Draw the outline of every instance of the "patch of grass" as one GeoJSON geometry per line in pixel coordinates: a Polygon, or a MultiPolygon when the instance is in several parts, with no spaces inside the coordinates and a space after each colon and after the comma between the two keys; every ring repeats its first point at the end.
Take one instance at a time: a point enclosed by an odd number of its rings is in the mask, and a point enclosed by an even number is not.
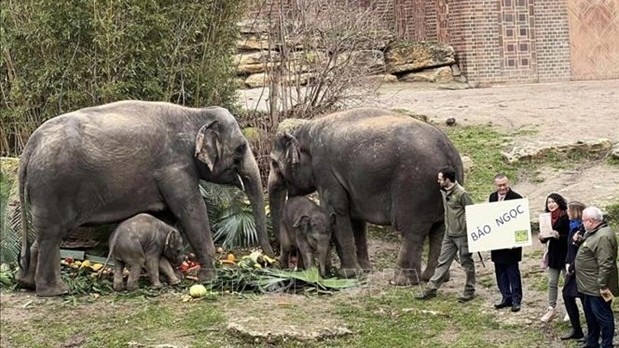
{"type": "Polygon", "coordinates": [[[493,288],[496,286],[495,283],[495,276],[493,275],[488,275],[486,276],[478,277],[477,282],[477,284],[483,287],[488,288],[493,288]]]}
{"type": "Polygon", "coordinates": [[[527,126],[514,131],[509,134],[511,137],[522,136],[527,136],[534,135],[539,133],[539,130],[536,128],[526,128],[531,126],[527,126]]]}
{"type": "Polygon", "coordinates": [[[410,289],[393,289],[383,296],[360,299],[357,303],[343,303],[339,305],[338,314],[348,322],[356,335],[350,338],[338,340],[344,346],[367,347],[473,347],[477,346],[490,347],[512,347],[535,346],[543,338],[541,331],[528,328],[522,325],[507,325],[497,322],[493,313],[487,313],[477,305],[480,300],[476,300],[466,305],[458,304],[453,296],[440,293],[437,298],[426,302],[415,300],[410,289]]]}
{"type": "Polygon", "coordinates": [[[465,174],[464,186],[476,202],[485,201],[489,193],[494,191],[493,178],[497,173],[502,172],[508,175],[514,182],[517,177],[519,167],[516,165],[508,165],[505,161],[501,153],[507,140],[507,135],[499,132],[488,126],[466,126],[462,127],[451,127],[444,130],[459,151],[461,155],[467,156],[472,160],[473,164],[469,171],[465,174]]]}
{"type": "Polygon", "coordinates": [[[18,347],[39,347],[62,346],[68,342],[74,342],[77,347],[127,347],[128,342],[134,341],[139,343],[158,344],[166,343],[175,345],[180,341],[199,347],[222,346],[212,338],[220,335],[211,329],[218,327],[225,320],[218,310],[211,304],[205,301],[182,303],[173,299],[123,299],[119,297],[105,298],[105,304],[94,302],[85,304],[82,296],[76,305],[56,302],[46,305],[53,308],[53,315],[42,315],[28,321],[27,325],[2,321],[3,333],[12,345],[18,347]]]}
{"type": "Polygon", "coordinates": [[[606,214],[605,218],[609,223],[610,225],[614,227],[618,227],[619,225],[619,201],[618,203],[610,204],[606,206],[605,205],[606,214]]]}

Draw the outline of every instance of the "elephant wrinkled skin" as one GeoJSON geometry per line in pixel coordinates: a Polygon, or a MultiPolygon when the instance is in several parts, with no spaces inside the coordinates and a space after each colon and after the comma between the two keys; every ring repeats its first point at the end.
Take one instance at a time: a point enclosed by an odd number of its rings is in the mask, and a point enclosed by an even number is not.
{"type": "Polygon", "coordinates": [[[298,250],[304,266],[307,270],[314,265],[313,259],[315,255],[318,260],[318,266],[320,273],[324,278],[327,274],[330,254],[329,249],[332,233],[335,221],[334,216],[329,216],[326,210],[316,204],[306,197],[300,196],[287,199],[283,212],[283,217],[280,224],[279,234],[280,250],[280,266],[287,267],[291,252],[298,250]]]}
{"type": "Polygon", "coordinates": [[[124,289],[123,272],[126,265],[129,270],[126,290],[137,290],[142,267],[147,270],[153,287],[158,288],[162,286],[159,275],[159,269],[167,276],[170,285],[180,284],[180,280],[176,275],[172,266],[179,266],[183,260],[182,256],[183,240],[178,230],[149,214],[142,213],[124,221],[116,228],[109,241],[109,252],[106,264],[110,258],[114,257],[114,290],[119,291],[124,289]]]}
{"type": "Polygon", "coordinates": [[[427,266],[421,278],[427,280],[432,276],[437,263],[444,230],[444,214],[441,196],[436,179],[438,169],[449,164],[457,170],[459,180],[463,179],[463,168],[459,154],[445,134],[434,126],[401,114],[374,108],[362,108],[335,113],[312,121],[288,120],[281,123],[275,138],[271,158],[268,190],[275,233],[279,236],[278,227],[286,194],[291,197],[318,191],[322,206],[336,215],[335,242],[341,261],[340,275],[351,276],[364,269],[371,269],[367,248],[366,224],[391,225],[402,235],[402,244],[399,254],[394,282],[398,284],[417,284],[420,278],[423,243],[426,237],[430,237],[430,248],[427,266]]]}
{"type": "Polygon", "coordinates": [[[68,289],[60,277],[59,248],[62,238],[80,226],[121,221],[142,212],[162,212],[171,214],[182,225],[185,236],[202,266],[198,277],[203,281],[213,278],[216,274],[212,264],[215,251],[209,226],[206,208],[198,188],[199,179],[244,188],[252,205],[261,246],[267,254],[272,255],[266,232],[264,201],[259,171],[253,154],[235,119],[228,110],[220,107],[190,108],[163,102],[122,101],[67,113],[48,120],[31,135],[22,153],[19,172],[20,205],[30,210],[37,237],[30,249],[27,240],[26,209],[22,209],[23,243],[17,280],[24,287],[35,288],[38,296],[52,296],[67,293],[68,289]]]}

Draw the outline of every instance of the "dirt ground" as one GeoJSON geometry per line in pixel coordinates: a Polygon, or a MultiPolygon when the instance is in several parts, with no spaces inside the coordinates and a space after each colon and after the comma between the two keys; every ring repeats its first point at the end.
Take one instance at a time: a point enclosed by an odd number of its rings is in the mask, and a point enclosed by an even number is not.
{"type": "MultiPolygon", "coordinates": [[[[389,109],[405,109],[428,116],[430,121],[443,124],[447,118],[453,117],[460,125],[491,125],[508,134],[513,134],[512,147],[519,147],[529,144],[549,144],[560,145],[605,138],[615,144],[619,142],[619,80],[599,81],[581,81],[541,84],[508,85],[485,88],[469,88],[464,84],[399,83],[385,84],[380,87],[376,98],[366,98],[361,106],[374,106],[389,109]]],[[[552,168],[542,168],[543,184],[522,181],[512,187],[529,199],[533,217],[543,209],[545,197],[552,192],[558,192],[570,200],[579,200],[587,204],[604,206],[619,199],[619,167],[606,165],[603,160],[595,163],[584,163],[578,167],[559,170],[552,168]]],[[[259,89],[240,91],[242,102],[246,107],[264,109],[265,104],[259,89]]]]}

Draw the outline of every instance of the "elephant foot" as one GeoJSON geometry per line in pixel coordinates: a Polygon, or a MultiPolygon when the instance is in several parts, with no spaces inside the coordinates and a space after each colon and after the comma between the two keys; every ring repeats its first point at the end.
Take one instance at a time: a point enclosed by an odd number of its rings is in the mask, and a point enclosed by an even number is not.
{"type": "Polygon", "coordinates": [[[129,282],[126,287],[127,290],[130,291],[134,291],[138,289],[138,284],[136,283],[129,284],[129,282]]]}
{"type": "Polygon", "coordinates": [[[419,274],[414,271],[408,271],[408,272],[401,270],[397,270],[394,275],[393,281],[389,281],[391,285],[402,286],[410,286],[419,284],[419,277],[415,274],[419,274]]]}
{"type": "Polygon", "coordinates": [[[426,282],[430,280],[433,275],[434,271],[435,270],[429,270],[427,267],[422,274],[422,275],[421,279],[426,282]]]}
{"type": "Polygon", "coordinates": [[[172,285],[176,285],[180,283],[182,281],[179,278],[175,277],[169,279],[169,284],[172,285]]]}
{"type": "Polygon", "coordinates": [[[123,291],[124,289],[124,284],[116,284],[116,282],[113,286],[113,290],[119,292],[119,291],[123,291]]]}
{"type": "Polygon", "coordinates": [[[152,283],[151,287],[157,289],[159,289],[163,287],[163,284],[160,282],[156,282],[152,283]]]}
{"type": "Polygon", "coordinates": [[[214,268],[210,267],[210,268],[205,267],[200,269],[198,272],[198,279],[200,283],[208,282],[215,279],[216,277],[216,271],[214,268]]]}
{"type": "Polygon", "coordinates": [[[361,260],[359,261],[360,267],[366,273],[371,271],[372,269],[372,267],[369,260],[361,260]]]}
{"type": "Polygon", "coordinates": [[[52,284],[38,284],[36,287],[36,295],[40,297],[48,297],[59,296],[64,295],[69,293],[69,288],[64,282],[60,281],[58,283],[52,284]]]}
{"type": "Polygon", "coordinates": [[[35,284],[34,275],[32,274],[23,274],[26,272],[19,271],[16,277],[17,284],[22,288],[26,289],[35,290],[36,288],[35,284]]]}
{"type": "Polygon", "coordinates": [[[340,268],[337,272],[338,277],[345,278],[353,278],[357,277],[362,274],[362,270],[359,268],[340,268]]]}

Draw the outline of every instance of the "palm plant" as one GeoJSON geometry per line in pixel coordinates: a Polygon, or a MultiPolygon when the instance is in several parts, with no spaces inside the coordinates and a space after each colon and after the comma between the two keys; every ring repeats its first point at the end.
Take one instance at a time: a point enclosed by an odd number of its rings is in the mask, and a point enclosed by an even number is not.
{"type": "MultiPolygon", "coordinates": [[[[222,247],[230,249],[247,247],[258,244],[258,235],[250,203],[246,198],[243,192],[236,188],[202,181],[200,183],[200,192],[206,204],[210,223],[214,232],[213,237],[215,243],[222,243],[222,247]]],[[[270,226],[267,226],[267,230],[270,230],[270,226]]]]}

